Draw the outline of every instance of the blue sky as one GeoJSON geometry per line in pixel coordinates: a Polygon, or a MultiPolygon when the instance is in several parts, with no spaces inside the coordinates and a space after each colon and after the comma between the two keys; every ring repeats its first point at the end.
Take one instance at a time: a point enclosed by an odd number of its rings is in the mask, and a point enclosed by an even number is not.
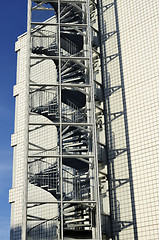
{"type": "Polygon", "coordinates": [[[5,240],[9,240],[10,216],[10,205],[8,202],[8,192],[11,187],[12,173],[12,149],[10,146],[10,136],[14,130],[14,98],[12,97],[12,93],[13,85],[15,85],[16,75],[16,54],[14,51],[14,45],[18,35],[19,35],[26,31],[26,20],[27,4],[27,0],[17,0],[15,1],[11,0],[6,1],[1,1],[0,14],[1,27],[0,28],[0,81],[1,85],[0,98],[0,158],[0,239],[5,240]]]}

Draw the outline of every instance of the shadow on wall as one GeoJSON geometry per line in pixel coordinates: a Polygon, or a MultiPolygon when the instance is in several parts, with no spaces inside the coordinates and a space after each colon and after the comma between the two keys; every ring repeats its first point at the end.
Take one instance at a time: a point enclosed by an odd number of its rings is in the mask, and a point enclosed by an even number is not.
{"type": "Polygon", "coordinates": [[[117,0],[111,1],[113,2],[104,6],[103,1],[98,0],[98,19],[100,44],[101,58],[101,68],[102,76],[103,96],[105,123],[105,131],[107,151],[108,173],[109,194],[110,210],[110,216],[112,239],[121,239],[122,234],[122,230],[126,229],[132,231],[135,240],[138,240],[136,217],[135,203],[134,194],[132,173],[131,158],[129,136],[127,115],[123,68],[121,48],[119,25],[118,16],[117,0]],[[109,17],[113,21],[106,21],[109,17]]]}

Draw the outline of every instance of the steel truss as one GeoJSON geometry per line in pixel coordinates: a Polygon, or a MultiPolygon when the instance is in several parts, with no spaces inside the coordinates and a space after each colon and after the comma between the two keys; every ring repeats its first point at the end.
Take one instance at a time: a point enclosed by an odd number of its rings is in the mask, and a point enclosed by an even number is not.
{"type": "Polygon", "coordinates": [[[28,56],[26,95],[26,100],[28,104],[26,111],[26,154],[24,190],[24,205],[22,235],[22,240],[58,239],[56,240],[71,239],[102,239],[101,226],[101,217],[99,195],[99,184],[98,161],[96,127],[94,76],[93,69],[94,63],[92,51],[91,15],[90,8],[95,5],[89,0],[76,1],[56,0],[34,1],[28,0],[28,29],[27,34],[28,56]]]}

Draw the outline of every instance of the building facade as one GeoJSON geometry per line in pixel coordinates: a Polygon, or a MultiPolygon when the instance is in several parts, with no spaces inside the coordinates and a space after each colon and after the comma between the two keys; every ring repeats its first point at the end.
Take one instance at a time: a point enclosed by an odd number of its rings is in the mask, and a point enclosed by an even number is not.
{"type": "Polygon", "coordinates": [[[11,211],[11,240],[32,240],[53,239],[62,240],[87,239],[98,240],[102,239],[125,240],[158,239],[159,229],[159,210],[158,202],[159,192],[157,187],[159,166],[157,159],[158,150],[157,146],[158,142],[157,108],[158,64],[157,48],[158,40],[157,36],[158,10],[159,4],[157,0],[151,2],[142,0],[138,3],[134,0],[130,1],[112,0],[95,1],[85,0],[66,0],[34,1],[28,0],[28,33],[19,37],[16,43],[17,61],[17,81],[14,87],[15,105],[15,129],[10,143],[14,147],[13,162],[13,182],[9,197],[12,204],[11,211]]]}

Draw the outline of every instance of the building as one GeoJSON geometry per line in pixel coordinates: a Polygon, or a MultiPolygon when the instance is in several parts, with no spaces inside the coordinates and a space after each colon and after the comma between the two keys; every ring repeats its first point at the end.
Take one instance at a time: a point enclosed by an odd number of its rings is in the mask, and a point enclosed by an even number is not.
{"type": "Polygon", "coordinates": [[[11,213],[11,240],[32,240],[53,239],[62,240],[87,239],[98,240],[102,239],[125,240],[153,240],[158,239],[159,229],[158,199],[159,193],[157,186],[158,181],[157,140],[158,133],[157,118],[158,55],[157,54],[158,1],[143,1],[105,0],[101,1],[79,0],[56,0],[34,1],[28,0],[28,33],[19,37],[16,44],[17,60],[17,82],[14,88],[14,94],[16,98],[15,115],[15,132],[12,136],[11,144],[14,148],[13,171],[13,186],[10,191],[11,213]]]}

